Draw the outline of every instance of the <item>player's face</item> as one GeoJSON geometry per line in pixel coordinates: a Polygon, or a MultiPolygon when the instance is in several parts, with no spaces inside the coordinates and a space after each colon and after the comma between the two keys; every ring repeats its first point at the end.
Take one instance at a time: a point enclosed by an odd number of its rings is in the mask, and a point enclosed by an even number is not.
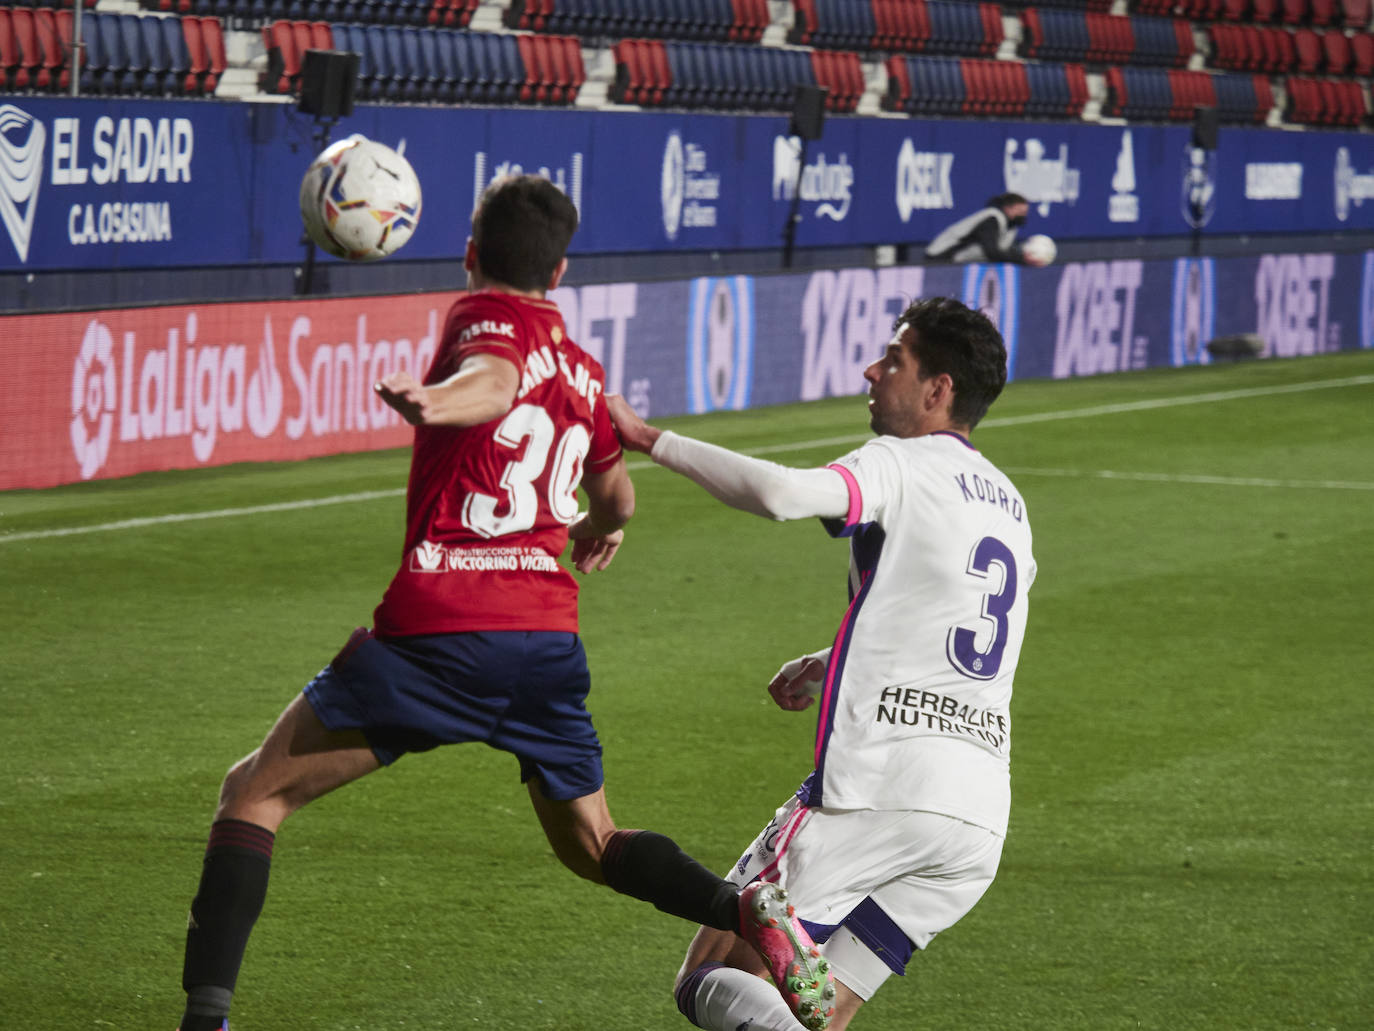
{"type": "Polygon", "coordinates": [[[870,426],[876,434],[903,437],[917,436],[925,431],[926,396],[933,380],[921,380],[918,360],[908,345],[913,330],[902,324],[887,345],[882,356],[867,367],[863,375],[869,384],[870,426]]]}

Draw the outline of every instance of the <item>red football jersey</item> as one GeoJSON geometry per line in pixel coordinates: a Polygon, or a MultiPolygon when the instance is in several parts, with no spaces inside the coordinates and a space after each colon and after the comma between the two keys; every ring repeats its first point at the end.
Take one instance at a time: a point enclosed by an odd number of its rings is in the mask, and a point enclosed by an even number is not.
{"type": "Polygon", "coordinates": [[[416,427],[407,495],[407,529],[402,563],[374,614],[376,633],[387,636],[490,630],[578,631],[577,581],[557,560],[568,544],[567,528],[579,512],[576,490],[585,470],[607,470],[620,457],[620,447],[603,400],[604,372],[601,365],[569,339],[560,312],[554,302],[483,290],[460,298],[448,313],[442,340],[424,383],[437,384],[454,375],[465,357],[484,352],[513,362],[521,377],[515,403],[503,417],[470,428],[416,427]]]}

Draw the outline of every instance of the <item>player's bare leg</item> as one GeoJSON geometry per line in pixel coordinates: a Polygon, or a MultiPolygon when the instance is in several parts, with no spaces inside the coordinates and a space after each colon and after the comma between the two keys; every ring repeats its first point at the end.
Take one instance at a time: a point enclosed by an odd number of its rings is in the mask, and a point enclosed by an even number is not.
{"type": "Polygon", "coordinates": [[[259,748],[232,767],[224,779],[188,927],[183,980],[189,998],[179,1031],[201,1031],[227,1028],[227,1014],[247,941],[265,899],[275,831],[291,812],[328,792],[377,769],[380,764],[359,731],[327,731],[303,695],[299,695],[288,705],[259,748]]]}
{"type": "Polygon", "coordinates": [[[529,782],[529,795],[548,839],[560,861],[578,875],[654,905],[658,909],[694,923],[734,930],[738,925],[738,889],[687,855],[670,838],[649,830],[617,830],[608,810],[603,787],[582,797],[563,801],[547,799],[537,778],[529,782]]]}
{"type": "Polygon", "coordinates": [[[232,767],[223,781],[215,820],[241,820],[275,832],[286,817],[309,802],[379,768],[380,764],[360,730],[332,731],[325,728],[303,694],[296,696],[283,712],[260,746],[232,767]]]}
{"type": "MultiPolygon", "coordinates": [[[[803,1027],[789,1008],[771,979],[763,961],[754,948],[733,933],[702,927],[693,939],[675,984],[675,993],[680,1010],[697,1026],[710,1031],[733,1031],[746,1023],[752,1031],[803,1031],[803,1027]]],[[[843,1031],[864,1001],[836,977],[834,1007],[827,1031],[843,1031]]]]}
{"type": "Polygon", "coordinates": [[[551,800],[544,796],[539,780],[535,778],[527,783],[532,804],[547,838],[559,860],[577,875],[598,884],[606,883],[601,868],[601,857],[616,828],[609,812],[603,787],[590,794],[566,801],[551,800]]]}

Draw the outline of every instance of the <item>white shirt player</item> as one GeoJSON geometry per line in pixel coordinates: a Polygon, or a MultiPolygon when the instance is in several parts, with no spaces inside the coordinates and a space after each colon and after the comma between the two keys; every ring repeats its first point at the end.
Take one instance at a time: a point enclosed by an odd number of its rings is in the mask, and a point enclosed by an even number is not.
{"type": "Polygon", "coordinates": [[[834,807],[936,811],[1005,834],[1009,805],[1010,699],[1026,624],[1027,594],[1036,572],[1026,505],[1008,478],[960,435],[939,432],[913,438],[879,437],[831,465],[846,481],[849,504],[844,519],[827,522],[833,534],[851,536],[850,607],[836,636],[819,701],[816,777],[810,786],[809,804],[834,807]]]}
{"type": "Polygon", "coordinates": [[[779,520],[821,515],[832,534],[851,537],[850,605],[828,654],[819,699],[815,776],[808,786],[808,804],[830,808],[916,810],[943,813],[1005,835],[1009,808],[1010,697],[1026,624],[1027,594],[1036,572],[1026,505],[1008,478],[961,436],[943,431],[913,438],[878,437],[824,469],[790,469],[665,431],[652,448],[654,461],[691,478],[732,506],[779,520]]]}

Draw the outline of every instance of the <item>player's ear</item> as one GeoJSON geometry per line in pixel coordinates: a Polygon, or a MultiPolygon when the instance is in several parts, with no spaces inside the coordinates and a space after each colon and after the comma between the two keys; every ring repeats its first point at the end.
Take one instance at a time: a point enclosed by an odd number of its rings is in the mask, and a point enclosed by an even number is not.
{"type": "Polygon", "coordinates": [[[551,291],[557,288],[568,268],[568,259],[564,257],[555,269],[551,277],[547,289],[551,291]]]}
{"type": "Polygon", "coordinates": [[[473,237],[467,237],[464,261],[464,267],[466,271],[471,272],[476,268],[476,246],[473,237]]]}
{"type": "Polygon", "coordinates": [[[952,409],[954,394],[954,384],[951,376],[945,372],[934,377],[934,388],[928,396],[931,407],[936,410],[943,410],[947,412],[952,409]]]}

